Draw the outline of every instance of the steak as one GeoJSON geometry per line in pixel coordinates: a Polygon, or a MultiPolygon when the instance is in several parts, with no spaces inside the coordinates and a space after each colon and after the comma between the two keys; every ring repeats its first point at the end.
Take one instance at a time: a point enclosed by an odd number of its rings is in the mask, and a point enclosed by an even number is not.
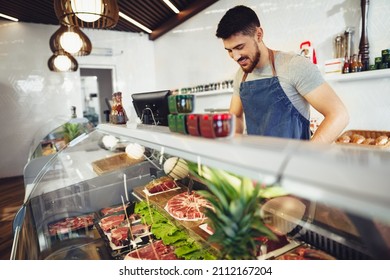
{"type": "Polygon", "coordinates": [[[105,232],[110,232],[111,230],[112,229],[117,227],[123,222],[125,218],[125,214],[122,214],[118,215],[114,215],[105,217],[100,220],[100,225],[101,229],[105,232]]]}
{"type": "Polygon", "coordinates": [[[49,234],[53,236],[58,234],[62,234],[69,233],[69,232],[89,227],[93,225],[94,214],[89,214],[80,216],[73,217],[69,217],[51,224],[48,226],[49,230],[49,234]]]}
{"type": "Polygon", "coordinates": [[[168,191],[179,187],[174,180],[170,177],[166,176],[162,176],[162,177],[153,180],[147,184],[145,185],[145,189],[151,194],[156,194],[156,193],[168,191]]]}
{"type": "Polygon", "coordinates": [[[127,254],[124,259],[127,260],[133,259],[152,260],[178,260],[174,252],[174,246],[164,245],[162,241],[160,240],[159,240],[152,243],[139,249],[137,249],[127,254]]]}
{"type": "MultiPolygon", "coordinates": [[[[111,232],[111,242],[117,246],[124,246],[129,244],[130,242],[130,230],[128,226],[123,226],[125,227],[120,227],[112,229],[111,232]]],[[[132,225],[131,228],[131,233],[133,234],[133,238],[143,235],[150,232],[149,230],[149,226],[141,224],[136,224],[138,225],[132,225]]]]}

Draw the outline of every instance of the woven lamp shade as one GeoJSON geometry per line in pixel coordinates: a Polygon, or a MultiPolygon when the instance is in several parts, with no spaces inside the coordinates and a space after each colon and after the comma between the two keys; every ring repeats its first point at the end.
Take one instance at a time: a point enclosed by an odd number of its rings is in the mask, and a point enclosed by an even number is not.
{"type": "Polygon", "coordinates": [[[51,71],[58,72],[73,72],[77,71],[78,67],[78,63],[76,59],[71,55],[63,50],[58,50],[49,58],[48,62],[48,66],[51,71]]]}
{"type": "Polygon", "coordinates": [[[61,24],[68,26],[77,26],[81,28],[106,29],[115,27],[119,19],[119,9],[116,0],[91,0],[87,1],[79,0],[54,0],[54,7],[56,15],[61,24]],[[82,6],[87,2],[90,6],[88,7],[82,6]]]}
{"type": "Polygon", "coordinates": [[[81,31],[79,27],[75,26],[67,26],[61,25],[61,26],[51,37],[49,41],[49,44],[52,51],[54,53],[59,50],[63,50],[76,56],[83,56],[88,55],[91,53],[92,49],[92,45],[90,40],[86,35],[86,34],[81,31]],[[78,35],[79,37],[81,47],[77,52],[72,52],[66,49],[65,48],[65,47],[61,45],[61,38],[63,34],[68,32],[73,32],[76,36],[78,35]]]}

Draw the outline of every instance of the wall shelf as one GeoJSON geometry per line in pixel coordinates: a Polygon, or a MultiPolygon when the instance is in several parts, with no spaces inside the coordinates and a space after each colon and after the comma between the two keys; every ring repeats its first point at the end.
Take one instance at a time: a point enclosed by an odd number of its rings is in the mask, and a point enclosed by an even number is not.
{"type": "Polygon", "coordinates": [[[192,93],[195,97],[198,96],[205,96],[222,95],[231,95],[233,93],[233,89],[231,88],[227,88],[229,89],[222,89],[209,91],[205,91],[192,93]]]}
{"type": "Polygon", "coordinates": [[[348,82],[357,81],[368,80],[384,78],[390,78],[390,69],[380,69],[378,70],[374,70],[355,73],[343,74],[328,74],[324,75],[324,77],[326,81],[337,82],[348,82]]]}

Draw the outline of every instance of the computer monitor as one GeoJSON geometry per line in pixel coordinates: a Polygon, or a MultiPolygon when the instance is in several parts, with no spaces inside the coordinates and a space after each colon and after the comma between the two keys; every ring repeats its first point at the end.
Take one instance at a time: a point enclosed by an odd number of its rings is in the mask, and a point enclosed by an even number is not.
{"type": "Polygon", "coordinates": [[[168,100],[168,96],[171,94],[171,90],[159,90],[159,91],[136,93],[131,95],[133,100],[133,104],[137,115],[140,119],[143,124],[153,125],[168,126],[168,117],[169,111],[168,100]]]}

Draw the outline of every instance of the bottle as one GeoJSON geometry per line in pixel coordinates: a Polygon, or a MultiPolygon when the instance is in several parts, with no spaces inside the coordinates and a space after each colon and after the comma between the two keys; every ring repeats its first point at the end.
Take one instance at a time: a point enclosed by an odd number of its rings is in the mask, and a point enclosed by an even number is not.
{"type": "Polygon", "coordinates": [[[345,53],[344,44],[344,37],[341,35],[339,33],[335,39],[335,58],[342,58],[345,53]]]}
{"type": "Polygon", "coordinates": [[[125,111],[122,104],[122,93],[120,92],[116,92],[112,94],[113,98],[112,99],[113,103],[111,111],[110,122],[114,124],[126,124],[127,120],[126,112],[125,111]]]}
{"type": "Polygon", "coordinates": [[[352,63],[351,61],[350,71],[354,73],[357,72],[358,72],[358,61],[357,56],[355,53],[352,57],[352,63]]]}
{"type": "Polygon", "coordinates": [[[71,118],[77,118],[76,109],[76,107],[75,106],[71,106],[71,118]]]}
{"type": "Polygon", "coordinates": [[[361,72],[363,69],[363,65],[361,57],[361,53],[360,55],[359,53],[358,58],[357,64],[358,64],[357,68],[357,72],[361,72]]]}
{"type": "Polygon", "coordinates": [[[345,74],[349,73],[350,69],[349,71],[349,65],[348,56],[345,56],[343,70],[343,74],[345,74]]]}

